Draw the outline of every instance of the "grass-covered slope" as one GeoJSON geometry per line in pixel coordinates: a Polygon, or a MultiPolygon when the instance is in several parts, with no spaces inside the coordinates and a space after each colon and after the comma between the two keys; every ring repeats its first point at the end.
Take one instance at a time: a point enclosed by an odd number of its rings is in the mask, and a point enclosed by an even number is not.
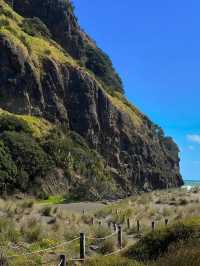
{"type": "Polygon", "coordinates": [[[27,56],[31,56],[29,57],[37,63],[42,57],[49,56],[57,61],[62,63],[66,63],[75,64],[75,60],[71,59],[73,58],[49,37],[51,37],[48,29],[42,21],[36,18],[31,19],[27,18],[27,19],[22,17],[15,12],[13,10],[9,5],[4,2],[6,1],[0,0],[0,32],[1,36],[5,36],[6,37],[17,46],[21,48],[27,56]]]}

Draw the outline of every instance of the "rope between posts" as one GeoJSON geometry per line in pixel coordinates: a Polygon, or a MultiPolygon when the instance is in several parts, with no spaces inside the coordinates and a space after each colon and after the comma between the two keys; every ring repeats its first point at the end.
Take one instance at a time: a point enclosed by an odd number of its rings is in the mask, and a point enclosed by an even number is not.
{"type": "Polygon", "coordinates": [[[105,237],[99,238],[86,237],[86,239],[93,240],[104,240],[108,239],[117,234],[117,232],[114,233],[109,235],[105,237]]]}
{"type": "Polygon", "coordinates": [[[6,257],[9,258],[13,258],[23,256],[28,256],[36,254],[43,253],[49,251],[50,251],[57,248],[58,247],[60,247],[71,243],[81,238],[79,237],[76,238],[70,241],[64,242],[49,248],[41,250],[30,252],[22,254],[19,255],[19,254],[14,255],[6,257]]]}
{"type": "Polygon", "coordinates": [[[83,259],[77,259],[79,258],[75,259],[76,258],[72,259],[74,258],[67,260],[69,261],[85,261],[86,259],[87,258],[83,259]]]}
{"type": "MultiPolygon", "coordinates": [[[[126,247],[123,248],[108,254],[104,255],[104,257],[111,256],[119,253],[125,250],[126,249],[128,248],[126,247]]],[[[92,257],[88,257],[84,259],[72,259],[74,258],[67,260],[70,261],[81,261],[90,260],[94,258],[92,257]]]]}
{"type": "Polygon", "coordinates": [[[105,257],[114,255],[119,253],[125,250],[126,249],[128,248],[126,247],[123,248],[108,254],[104,255],[105,257]]]}

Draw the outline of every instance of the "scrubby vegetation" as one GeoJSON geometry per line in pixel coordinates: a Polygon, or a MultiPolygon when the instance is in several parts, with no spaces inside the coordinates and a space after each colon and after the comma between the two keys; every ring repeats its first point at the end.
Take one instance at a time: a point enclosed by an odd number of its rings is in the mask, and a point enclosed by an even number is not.
{"type": "Polygon", "coordinates": [[[157,259],[161,256],[168,251],[169,247],[178,243],[186,243],[190,241],[198,240],[200,236],[200,219],[198,218],[191,220],[178,223],[166,228],[161,228],[155,231],[148,234],[143,238],[135,245],[131,248],[125,253],[129,258],[133,258],[140,261],[153,261],[157,259]]]}
{"type": "Polygon", "coordinates": [[[78,135],[72,132],[65,134],[60,130],[45,120],[35,117],[14,115],[1,111],[0,116],[0,134],[1,138],[0,145],[0,160],[1,182],[1,193],[11,193],[19,191],[28,192],[29,189],[34,192],[34,186],[36,195],[45,198],[48,192],[45,189],[42,194],[42,181],[48,174],[56,169],[64,169],[63,179],[68,183],[65,193],[65,198],[84,199],[88,198],[99,199],[106,193],[111,192],[116,188],[109,173],[104,166],[104,162],[97,152],[90,150],[85,141],[78,135]],[[82,182],[79,177],[84,177],[82,182]],[[38,178],[42,179],[39,184],[38,178]]]}
{"type": "Polygon", "coordinates": [[[88,266],[103,266],[101,265],[108,266],[144,266],[144,265],[136,261],[130,260],[129,259],[117,256],[109,257],[100,257],[90,260],[86,261],[85,265],[88,266]]]}
{"type": "MultiPolygon", "coordinates": [[[[120,219],[116,222],[122,224],[123,232],[123,247],[122,251],[112,255],[112,252],[118,251],[117,234],[112,235],[115,228],[109,226],[109,221],[113,219],[109,210],[113,210],[112,214],[120,215],[120,210],[119,206],[123,206],[126,216],[131,218],[134,212],[130,208],[126,209],[125,202],[134,200],[140,207],[147,204],[152,205],[148,198],[156,195],[155,201],[157,202],[159,197],[163,203],[165,197],[165,193],[157,191],[151,194],[145,194],[128,199],[119,203],[111,204],[107,208],[100,207],[95,219],[95,212],[82,212],[81,208],[75,214],[73,206],[71,210],[66,210],[67,205],[62,205],[62,197],[55,196],[43,201],[36,201],[31,198],[25,199],[22,195],[18,195],[16,200],[0,200],[0,242],[3,259],[11,265],[19,266],[24,265],[29,261],[29,265],[35,265],[39,266],[48,261],[50,266],[55,266],[58,260],[59,254],[66,254],[68,258],[79,258],[79,240],[65,246],[59,246],[52,251],[47,252],[43,254],[35,254],[32,256],[24,256],[21,254],[53,247],[65,241],[69,241],[77,237],[81,231],[86,234],[86,250],[87,258],[84,265],[94,265],[99,266],[103,264],[117,266],[169,266],[199,266],[200,230],[200,225],[199,210],[196,217],[186,219],[180,218],[177,222],[173,215],[173,211],[177,206],[171,205],[172,210],[167,216],[170,222],[166,227],[163,220],[152,232],[151,225],[151,220],[149,217],[146,227],[142,223],[139,233],[135,230],[133,224],[129,231],[127,227],[126,219],[120,219]],[[109,239],[102,239],[110,235],[109,239]],[[111,256],[106,257],[105,255],[109,255],[111,252],[111,256]]],[[[180,195],[176,198],[179,203],[179,196],[183,197],[187,195],[187,200],[194,209],[196,204],[194,199],[200,195],[196,188],[194,191],[188,192],[184,190],[174,190],[173,194],[180,195]]],[[[190,214],[187,207],[185,211],[192,217],[194,213],[190,214]]]]}

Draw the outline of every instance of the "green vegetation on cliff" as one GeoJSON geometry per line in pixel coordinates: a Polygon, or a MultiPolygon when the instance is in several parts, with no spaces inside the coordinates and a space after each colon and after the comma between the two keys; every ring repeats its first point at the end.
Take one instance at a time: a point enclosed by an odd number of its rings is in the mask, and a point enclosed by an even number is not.
{"type": "Polygon", "coordinates": [[[1,110],[0,115],[0,185],[1,193],[17,191],[29,192],[30,188],[38,197],[49,193],[48,189],[42,186],[43,179],[47,178],[48,174],[56,169],[63,169],[63,178],[66,183],[65,194],[71,195],[75,198],[87,198],[100,199],[106,193],[112,192],[115,186],[112,181],[111,177],[108,170],[106,170],[103,159],[93,150],[89,149],[85,141],[76,133],[70,132],[63,134],[62,130],[43,119],[29,116],[14,115],[1,110]],[[38,190],[39,183],[42,188],[38,190]]]}

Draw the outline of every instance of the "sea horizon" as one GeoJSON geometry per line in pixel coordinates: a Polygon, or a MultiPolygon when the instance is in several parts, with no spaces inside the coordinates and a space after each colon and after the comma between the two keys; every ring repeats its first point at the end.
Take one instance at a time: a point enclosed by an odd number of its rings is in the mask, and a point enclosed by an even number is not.
{"type": "Polygon", "coordinates": [[[200,180],[186,179],[188,180],[184,179],[183,182],[184,180],[184,186],[200,186],[200,180]]]}

